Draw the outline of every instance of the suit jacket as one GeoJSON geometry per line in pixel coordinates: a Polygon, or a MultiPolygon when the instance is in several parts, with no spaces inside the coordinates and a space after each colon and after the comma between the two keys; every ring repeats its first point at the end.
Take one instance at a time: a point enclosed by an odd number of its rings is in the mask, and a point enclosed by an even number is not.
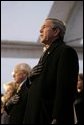
{"type": "Polygon", "coordinates": [[[73,124],[74,120],[73,111],[73,103],[76,90],[76,86],[78,75],[79,66],[78,63],[78,57],[75,50],[72,48],[64,44],[64,42],[59,40],[54,41],[50,47],[45,53],[42,59],[43,63],[43,68],[40,74],[38,75],[32,79],[31,80],[32,84],[29,90],[28,99],[28,101],[25,114],[24,121],[25,124],[36,124],[34,123],[41,124],[50,124],[53,119],[55,118],[57,121],[57,123],[73,124]]]}
{"type": "Polygon", "coordinates": [[[26,87],[27,81],[25,81],[25,82],[22,86],[19,92],[18,93],[19,97],[20,97],[18,102],[16,104],[10,105],[9,106],[8,108],[7,106],[7,111],[9,115],[9,124],[19,124],[23,122],[24,112],[25,114],[25,109],[27,101],[28,92],[28,88],[26,87]]]}

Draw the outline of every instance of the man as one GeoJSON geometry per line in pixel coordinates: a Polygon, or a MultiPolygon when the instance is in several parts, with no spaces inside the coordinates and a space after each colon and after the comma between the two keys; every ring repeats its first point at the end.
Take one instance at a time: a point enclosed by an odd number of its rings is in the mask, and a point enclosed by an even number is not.
{"type": "Polygon", "coordinates": [[[10,98],[10,99],[7,103],[5,107],[5,109],[7,112],[9,116],[9,120],[8,123],[11,124],[16,124],[23,123],[23,120],[25,111],[26,103],[27,103],[28,89],[30,87],[28,79],[28,76],[30,72],[30,68],[28,64],[24,63],[19,63],[21,64],[18,64],[14,67],[13,74],[14,81],[16,86],[17,90],[16,94],[10,98]]]}
{"type": "Polygon", "coordinates": [[[63,22],[57,19],[53,19],[49,18],[47,19],[46,19],[43,25],[40,30],[40,40],[44,45],[45,46],[44,53],[40,59],[37,66],[34,67],[31,72],[30,76],[31,86],[29,90],[28,97],[28,101],[24,119],[24,124],[36,124],[34,123],[41,124],[74,124],[73,102],[74,100],[76,90],[76,86],[78,74],[79,67],[78,64],[78,57],[74,49],[64,44],[63,40],[66,28],[63,22]]]}
{"type": "Polygon", "coordinates": [[[30,74],[31,68],[28,64],[24,63],[19,63],[21,64],[17,64],[14,68],[14,69],[12,73],[14,80],[17,85],[18,87],[19,85],[19,89],[22,84],[20,83],[25,83],[28,88],[30,87],[29,80],[29,78],[28,78],[30,74]]]}

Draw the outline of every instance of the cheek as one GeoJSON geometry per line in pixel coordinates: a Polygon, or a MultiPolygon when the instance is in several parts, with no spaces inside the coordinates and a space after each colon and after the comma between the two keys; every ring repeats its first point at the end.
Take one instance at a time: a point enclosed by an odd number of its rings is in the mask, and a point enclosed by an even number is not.
{"type": "Polygon", "coordinates": [[[80,88],[81,86],[81,82],[79,81],[78,80],[77,88],[80,88]]]}
{"type": "Polygon", "coordinates": [[[21,77],[21,73],[20,75],[19,73],[15,75],[16,80],[17,79],[21,77]]]}
{"type": "Polygon", "coordinates": [[[46,32],[45,30],[45,37],[50,38],[54,37],[53,36],[53,34],[51,30],[47,30],[46,32]]]}
{"type": "Polygon", "coordinates": [[[18,82],[22,80],[22,79],[25,77],[21,74],[17,76],[16,79],[18,82]]]}
{"type": "Polygon", "coordinates": [[[13,92],[11,90],[9,93],[10,97],[11,96],[13,92]]]}
{"type": "Polygon", "coordinates": [[[43,40],[48,40],[50,37],[50,35],[48,31],[44,31],[44,33],[42,39],[43,40]]]}
{"type": "Polygon", "coordinates": [[[16,75],[14,78],[15,81],[18,82],[20,82],[18,81],[22,78],[20,78],[21,76],[20,75],[16,75]]]}
{"type": "Polygon", "coordinates": [[[44,32],[44,36],[49,36],[50,33],[49,30],[45,30],[44,32]]]}

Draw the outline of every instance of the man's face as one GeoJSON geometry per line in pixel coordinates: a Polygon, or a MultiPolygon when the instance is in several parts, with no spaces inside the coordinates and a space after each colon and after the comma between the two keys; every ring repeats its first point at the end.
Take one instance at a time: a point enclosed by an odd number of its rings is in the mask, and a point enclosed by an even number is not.
{"type": "Polygon", "coordinates": [[[17,83],[21,83],[25,78],[25,76],[24,71],[19,70],[15,69],[13,72],[13,74],[12,74],[15,82],[17,83]]]}
{"type": "Polygon", "coordinates": [[[81,80],[79,76],[78,76],[77,89],[78,92],[81,92],[83,89],[83,80],[81,80]]]}
{"type": "Polygon", "coordinates": [[[47,44],[51,44],[50,43],[52,40],[55,34],[54,30],[52,28],[53,25],[51,20],[45,20],[45,21],[40,30],[40,39],[41,43],[47,44]]]}

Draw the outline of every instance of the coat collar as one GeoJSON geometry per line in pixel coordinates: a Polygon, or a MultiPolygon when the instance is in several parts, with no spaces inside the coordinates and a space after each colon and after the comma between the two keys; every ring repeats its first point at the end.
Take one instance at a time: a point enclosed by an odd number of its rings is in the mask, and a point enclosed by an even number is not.
{"type": "Polygon", "coordinates": [[[65,43],[59,39],[55,39],[57,40],[54,40],[49,48],[45,51],[40,59],[44,62],[45,62],[45,61],[47,58],[53,51],[55,49],[61,45],[65,43]],[[41,58],[42,58],[43,59],[41,59],[41,58]]]}
{"type": "Polygon", "coordinates": [[[55,39],[57,40],[54,40],[49,48],[48,47],[47,53],[49,54],[50,53],[56,48],[65,43],[59,39],[55,39]]]}

